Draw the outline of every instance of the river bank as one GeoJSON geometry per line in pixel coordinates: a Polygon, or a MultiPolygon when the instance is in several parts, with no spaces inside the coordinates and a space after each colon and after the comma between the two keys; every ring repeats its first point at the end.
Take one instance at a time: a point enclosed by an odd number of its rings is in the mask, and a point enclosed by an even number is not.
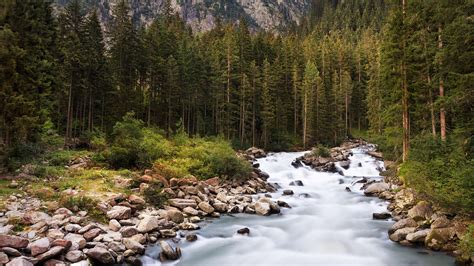
{"type": "MultiPolygon", "coordinates": [[[[214,178],[203,181],[192,178],[163,180],[150,169],[139,177],[140,187],[132,195],[116,194],[97,205],[107,215],[107,220],[100,223],[92,220],[88,212],[77,209],[58,208],[53,214],[43,211],[44,203],[30,196],[18,194],[10,197],[6,203],[7,211],[0,213],[1,233],[1,245],[0,258],[8,265],[28,265],[42,263],[46,265],[71,264],[88,264],[87,259],[105,264],[118,263],[136,264],[141,262],[150,263],[147,259],[151,255],[153,261],[172,261],[182,258],[179,263],[185,263],[191,254],[187,254],[187,247],[193,246],[195,241],[201,242],[203,235],[209,228],[206,224],[212,219],[225,215],[222,223],[226,224],[226,231],[231,228],[232,234],[255,235],[254,225],[240,226],[233,223],[229,217],[253,214],[264,216],[275,214],[285,214],[299,209],[299,204],[318,204],[321,197],[313,191],[303,192],[310,187],[312,181],[293,178],[289,181],[280,179],[278,171],[270,175],[259,169],[272,170],[265,165],[267,159],[274,163],[273,154],[268,158],[263,158],[266,154],[260,149],[250,149],[240,155],[251,161],[254,167],[252,175],[248,180],[239,182],[214,178]],[[165,188],[161,191],[167,194],[168,202],[159,210],[150,206],[141,195],[150,185],[152,180],[161,182],[165,188]],[[29,223],[19,233],[10,222],[16,220],[29,223]],[[142,258],[143,253],[149,254],[142,258]],[[202,227],[206,229],[196,231],[202,227]]],[[[330,150],[330,156],[325,159],[311,154],[304,156],[304,152],[296,153],[296,157],[280,166],[285,172],[289,168],[310,175],[318,173],[308,169],[305,165],[335,173],[321,174],[330,176],[327,181],[334,181],[335,175],[342,177],[338,185],[345,185],[345,180],[352,170],[362,167],[363,161],[352,162],[353,150],[366,143],[360,141],[347,143],[330,150]]],[[[383,163],[374,163],[368,172],[376,176],[383,167],[383,163]]],[[[261,218],[269,223],[276,219],[281,219],[281,215],[274,215],[269,218],[261,218]]],[[[209,234],[214,235],[225,230],[219,229],[209,234]]],[[[384,211],[383,207],[377,205],[376,210],[380,212],[384,211]]],[[[324,215],[337,219],[325,210],[324,215]]],[[[369,186],[380,186],[381,182],[376,182],[369,186]]],[[[252,218],[248,221],[255,221],[260,218],[252,218]]],[[[267,223],[260,221],[255,224],[267,223]]],[[[366,186],[366,192],[371,190],[366,186]]]]}

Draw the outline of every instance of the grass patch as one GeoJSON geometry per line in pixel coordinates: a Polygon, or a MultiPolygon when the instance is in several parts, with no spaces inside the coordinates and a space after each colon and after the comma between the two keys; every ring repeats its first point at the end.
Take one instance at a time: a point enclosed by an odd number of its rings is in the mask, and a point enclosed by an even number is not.
{"type": "Polygon", "coordinates": [[[321,157],[325,158],[330,157],[330,151],[328,147],[321,145],[319,145],[313,149],[311,153],[313,157],[314,156],[321,157]]]}
{"type": "Polygon", "coordinates": [[[18,188],[10,188],[11,180],[0,180],[0,197],[4,197],[8,196],[12,194],[14,194],[20,191],[18,188]]]}

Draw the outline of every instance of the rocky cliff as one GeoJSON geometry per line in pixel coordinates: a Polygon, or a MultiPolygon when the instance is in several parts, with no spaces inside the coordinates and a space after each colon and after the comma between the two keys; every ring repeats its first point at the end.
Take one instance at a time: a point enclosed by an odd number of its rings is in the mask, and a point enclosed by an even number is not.
{"type": "MultiPolygon", "coordinates": [[[[298,23],[300,19],[308,10],[310,6],[310,0],[171,0],[171,8],[176,12],[192,27],[193,31],[198,32],[208,31],[214,27],[218,18],[224,21],[238,21],[240,17],[245,17],[249,24],[254,29],[262,29],[270,31],[277,31],[293,23],[298,23]]],[[[131,8],[132,16],[135,23],[148,25],[158,16],[163,12],[166,0],[127,0],[131,8]]],[[[99,10],[101,20],[105,25],[111,20],[113,7],[121,0],[84,0],[87,9],[95,8],[99,10]]],[[[59,7],[66,5],[71,0],[56,0],[59,7]]]]}

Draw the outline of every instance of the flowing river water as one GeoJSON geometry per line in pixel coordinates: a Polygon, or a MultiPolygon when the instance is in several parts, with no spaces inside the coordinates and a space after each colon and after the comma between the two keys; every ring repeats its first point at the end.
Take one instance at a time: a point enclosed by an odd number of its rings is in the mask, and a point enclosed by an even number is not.
{"type": "MultiPolygon", "coordinates": [[[[202,229],[197,232],[199,239],[191,244],[183,239],[179,244],[183,255],[179,261],[166,263],[162,265],[199,265],[205,266],[256,265],[391,265],[454,265],[454,259],[446,255],[419,248],[403,247],[389,240],[387,231],[394,221],[372,220],[372,213],[386,211],[387,202],[374,197],[364,197],[359,184],[351,185],[361,177],[379,178],[379,170],[383,168],[383,163],[368,155],[367,147],[353,149],[349,169],[343,170],[344,176],[334,173],[317,172],[305,166],[295,169],[290,163],[305,152],[287,153],[276,153],[258,160],[261,169],[270,175],[268,182],[277,183],[283,188],[272,195],[273,200],[281,199],[290,204],[291,209],[282,208],[281,214],[267,217],[242,214],[222,217],[200,225],[202,229]],[[250,236],[237,235],[236,230],[247,226],[250,230],[250,236]],[[282,196],[282,189],[291,189],[296,193],[292,196],[282,196]],[[289,186],[290,181],[301,180],[305,186],[289,186]],[[352,192],[345,191],[345,187],[350,187],[352,192]]],[[[158,259],[159,247],[151,245],[142,259],[144,265],[161,265],[158,259]]]]}

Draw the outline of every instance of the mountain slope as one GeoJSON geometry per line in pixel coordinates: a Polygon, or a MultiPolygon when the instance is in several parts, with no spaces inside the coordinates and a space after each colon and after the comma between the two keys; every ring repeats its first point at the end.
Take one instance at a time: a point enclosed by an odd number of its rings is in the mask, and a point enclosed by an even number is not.
{"type": "MultiPolygon", "coordinates": [[[[218,18],[224,21],[238,21],[240,17],[245,17],[253,29],[262,29],[270,31],[277,31],[293,23],[298,23],[301,17],[309,10],[311,0],[201,0],[171,0],[170,3],[173,10],[178,13],[195,32],[201,32],[210,30],[214,27],[218,18]]],[[[166,0],[127,0],[132,10],[132,17],[136,23],[148,25],[158,16],[163,12],[166,0]]],[[[113,7],[121,0],[84,0],[86,9],[97,8],[99,11],[101,20],[105,25],[111,20],[113,7]]],[[[65,5],[71,0],[57,0],[56,2],[60,7],[65,5]]]]}

